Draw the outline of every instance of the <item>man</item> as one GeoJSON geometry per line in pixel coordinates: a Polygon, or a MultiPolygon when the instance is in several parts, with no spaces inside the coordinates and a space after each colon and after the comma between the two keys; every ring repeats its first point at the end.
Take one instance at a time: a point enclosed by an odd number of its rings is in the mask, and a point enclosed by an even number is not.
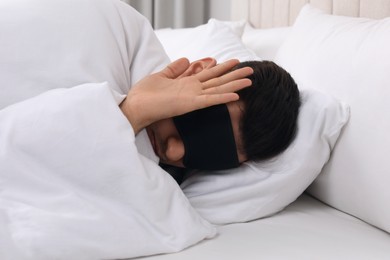
{"type": "MultiPolygon", "coordinates": [[[[293,139],[296,131],[298,111],[300,105],[299,92],[293,79],[287,72],[272,62],[264,61],[253,61],[239,64],[233,69],[239,76],[247,75],[251,79],[252,87],[241,89],[238,93],[241,100],[237,100],[238,96],[228,96],[223,100],[229,104],[210,107],[181,115],[189,110],[206,106],[207,103],[191,104],[194,100],[192,95],[184,96],[181,88],[177,93],[162,93],[169,97],[165,102],[155,88],[149,94],[145,87],[130,90],[127,98],[121,105],[122,110],[129,120],[136,132],[145,127],[146,128],[155,153],[159,158],[161,164],[184,168],[215,170],[227,169],[237,167],[243,162],[249,160],[265,160],[273,157],[286,149],[293,139]],[[150,101],[149,107],[156,108],[156,110],[143,115],[138,112],[137,104],[144,106],[150,101]],[[134,119],[135,115],[142,119],[134,119]],[[150,97],[155,96],[156,100],[150,97]],[[145,91],[145,96],[141,93],[145,91]]],[[[178,78],[192,75],[200,76],[215,65],[215,61],[211,59],[205,59],[192,63],[178,78]]],[[[173,68],[182,69],[187,66],[179,65],[185,60],[180,60],[170,66],[173,68]]],[[[241,80],[243,87],[248,83],[241,80]]],[[[192,92],[192,88],[186,88],[187,91],[192,92]]],[[[222,86],[218,91],[222,94],[222,86]]],[[[167,87],[163,92],[169,91],[167,87]]],[[[230,75],[229,80],[234,78],[230,75]]]]}
{"type": "MultiPolygon", "coordinates": [[[[2,37],[0,52],[0,184],[0,237],[7,250],[0,251],[1,259],[19,259],[18,255],[28,255],[35,259],[73,259],[86,256],[92,259],[118,259],[178,251],[215,234],[212,227],[203,221],[191,207],[178,186],[156,163],[142,153],[136,139],[149,132],[151,141],[161,162],[192,168],[228,168],[238,166],[240,162],[254,158],[248,145],[253,139],[246,131],[252,129],[246,118],[251,112],[251,91],[268,81],[251,75],[256,68],[239,68],[238,61],[230,61],[217,65],[213,59],[207,58],[190,64],[185,58],[168,65],[168,60],[146,19],[122,2],[109,0],[23,0],[19,1],[7,0],[0,5],[0,30],[2,37]],[[175,144],[162,126],[167,121],[179,135],[175,144]],[[202,124],[204,116],[216,127],[202,124]],[[195,126],[202,126],[201,131],[189,131],[195,126]],[[218,130],[222,127],[231,127],[231,131],[218,130]],[[155,233],[162,233],[165,239],[160,239],[155,233]],[[210,143],[216,140],[222,141],[217,145],[210,143]],[[234,158],[226,160],[225,154],[234,158]],[[209,152],[215,147],[218,152],[209,152]]],[[[271,90],[280,83],[284,86],[284,81],[276,79],[269,84],[271,90]]],[[[284,131],[283,125],[276,124],[277,128],[284,131]]],[[[260,69],[271,76],[275,73],[260,69]]],[[[263,95],[267,106],[268,95],[263,95]]]]}
{"type": "MultiPolygon", "coordinates": [[[[204,169],[220,169],[234,167],[247,160],[258,160],[273,156],[283,149],[292,138],[295,125],[290,123],[290,129],[280,134],[285,128],[274,119],[275,123],[267,123],[269,129],[275,129],[276,137],[271,139],[262,134],[276,151],[258,156],[249,151],[250,144],[262,139],[255,136],[249,138],[252,129],[260,129],[259,126],[252,126],[248,123],[240,124],[241,110],[245,111],[243,122],[256,122],[264,125],[270,113],[259,113],[251,107],[258,103],[265,104],[267,100],[280,100],[277,91],[274,97],[260,93],[253,95],[258,88],[249,88],[241,93],[241,101],[236,103],[238,96],[235,92],[250,84],[250,80],[241,78],[249,76],[253,70],[248,69],[224,75],[238,62],[216,65],[215,59],[207,58],[190,64],[185,60],[180,60],[169,66],[168,70],[178,67],[177,71],[169,71],[175,74],[164,78],[148,77],[140,82],[140,79],[167,64],[167,58],[152,31],[146,19],[121,2],[104,0],[98,1],[82,1],[83,5],[79,6],[80,1],[55,1],[41,0],[36,3],[25,1],[3,5],[1,10],[3,25],[0,30],[4,36],[3,48],[1,48],[0,79],[2,94],[0,98],[0,108],[32,97],[51,89],[69,87],[88,82],[108,82],[111,88],[122,94],[128,92],[128,97],[121,106],[132,125],[136,133],[146,127],[162,163],[191,168],[204,169]],[[157,149],[162,147],[158,129],[161,120],[175,118],[174,123],[186,147],[185,152],[167,146],[167,151],[182,152],[177,154],[163,153],[157,149]],[[202,115],[197,119],[206,119],[203,115],[215,113],[215,118],[209,118],[208,123],[216,123],[209,129],[215,129],[213,135],[198,134],[199,142],[187,135],[199,131],[185,131],[184,125],[204,125],[205,121],[194,120],[194,114],[177,117],[191,111],[223,103],[228,103],[229,116],[217,124],[215,119],[219,114],[226,115],[226,106],[218,106],[202,111],[202,115]],[[190,88],[192,96],[182,96],[183,92],[179,89],[181,96],[175,94],[171,89],[167,90],[162,83],[177,83],[171,86],[184,86],[200,76],[200,83],[206,83],[205,89],[190,88]],[[215,88],[216,93],[210,92],[211,83],[225,85],[226,88],[215,88]],[[246,100],[252,96],[264,100],[259,102],[251,101],[254,105],[249,105],[246,100]],[[265,114],[260,120],[245,116],[245,114],[265,114]],[[282,134],[286,136],[278,149],[274,144],[282,134]],[[222,124],[232,125],[232,129],[220,130],[222,124]],[[131,106],[139,106],[133,112],[127,104],[131,100],[131,106]],[[196,94],[214,94],[212,101],[209,95],[193,95],[196,94]],[[149,93],[140,100],[140,93],[149,93]],[[67,22],[66,17],[72,17],[72,23],[67,22]],[[148,85],[149,88],[141,88],[140,85],[148,85]],[[190,158],[196,158],[196,162],[191,162],[190,158]],[[209,137],[206,142],[202,137],[209,137]],[[46,17],[41,20],[36,17],[46,17]],[[214,69],[215,74],[209,74],[214,69]],[[221,83],[220,78],[226,80],[221,83]],[[148,111],[153,108],[157,110],[148,111]]],[[[256,82],[252,86],[262,86],[271,79],[254,76],[251,80],[256,82]]],[[[296,122],[297,103],[290,116],[284,116],[296,122]]],[[[265,148],[261,142],[250,149],[256,151],[265,148]]],[[[270,75],[284,73],[275,69],[270,75]]],[[[279,82],[269,82],[270,89],[279,82]]],[[[298,98],[295,90],[295,100],[298,98]]]]}

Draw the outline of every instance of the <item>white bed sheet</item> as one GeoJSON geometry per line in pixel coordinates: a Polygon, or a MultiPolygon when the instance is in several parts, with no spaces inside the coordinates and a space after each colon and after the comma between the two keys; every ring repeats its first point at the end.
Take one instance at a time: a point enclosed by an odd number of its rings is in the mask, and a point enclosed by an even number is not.
{"type": "Polygon", "coordinates": [[[162,255],[137,259],[146,260],[213,260],[217,259],[232,260],[242,259],[249,260],[267,259],[312,260],[346,259],[363,260],[371,259],[382,260],[390,259],[390,237],[387,233],[369,225],[362,221],[332,208],[307,195],[303,194],[299,199],[289,206],[282,212],[270,217],[247,223],[219,226],[219,236],[215,239],[203,241],[199,245],[187,249],[177,254],[162,255]]]}

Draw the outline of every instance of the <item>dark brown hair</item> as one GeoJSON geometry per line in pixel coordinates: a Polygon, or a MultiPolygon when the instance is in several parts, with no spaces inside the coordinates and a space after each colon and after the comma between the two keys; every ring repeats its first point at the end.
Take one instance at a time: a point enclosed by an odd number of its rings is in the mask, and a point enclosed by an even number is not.
{"type": "Polygon", "coordinates": [[[273,62],[269,61],[249,61],[240,63],[235,69],[248,66],[254,69],[254,74],[248,77],[252,82],[252,86],[239,91],[238,93],[244,105],[244,110],[241,121],[240,127],[243,143],[242,149],[249,160],[259,161],[269,159],[277,155],[286,149],[291,143],[296,135],[297,127],[297,121],[300,104],[300,97],[297,85],[289,73],[273,62]]]}

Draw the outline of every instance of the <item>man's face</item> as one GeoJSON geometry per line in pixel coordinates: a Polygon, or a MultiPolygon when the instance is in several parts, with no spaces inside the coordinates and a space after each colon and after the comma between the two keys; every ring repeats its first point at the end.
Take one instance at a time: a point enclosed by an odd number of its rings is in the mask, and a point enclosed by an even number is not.
{"type": "MultiPolygon", "coordinates": [[[[169,118],[155,122],[146,128],[148,135],[153,147],[155,154],[160,158],[160,162],[166,164],[178,167],[184,167],[183,160],[185,153],[185,149],[184,144],[177,130],[172,118],[169,118]]],[[[240,163],[246,161],[246,156],[239,149],[242,143],[239,125],[242,113],[241,103],[238,101],[227,104],[227,105],[231,119],[235,141],[236,142],[238,159],[240,163]]]]}

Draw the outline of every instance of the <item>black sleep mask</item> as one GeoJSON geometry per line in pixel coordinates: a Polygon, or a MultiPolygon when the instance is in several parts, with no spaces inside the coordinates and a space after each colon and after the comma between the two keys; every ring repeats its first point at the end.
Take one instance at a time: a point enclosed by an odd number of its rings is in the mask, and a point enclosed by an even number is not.
{"type": "Polygon", "coordinates": [[[173,118],[174,123],[183,141],[185,149],[185,154],[183,160],[184,166],[191,169],[214,170],[220,170],[238,167],[239,163],[232,125],[228,109],[226,105],[222,104],[195,111],[179,116],[173,118]]]}

